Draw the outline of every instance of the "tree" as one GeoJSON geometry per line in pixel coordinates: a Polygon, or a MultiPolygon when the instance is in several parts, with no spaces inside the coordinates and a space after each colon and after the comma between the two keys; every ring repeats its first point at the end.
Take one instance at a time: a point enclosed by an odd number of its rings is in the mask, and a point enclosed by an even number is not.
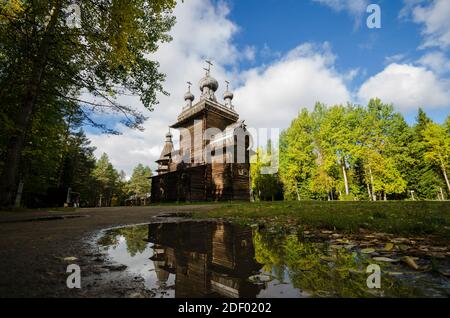
{"type": "Polygon", "coordinates": [[[409,189],[415,191],[415,197],[421,199],[434,199],[440,195],[442,186],[444,182],[441,170],[438,166],[425,159],[425,153],[427,150],[426,144],[424,141],[424,133],[428,126],[434,122],[431,119],[427,117],[426,113],[420,108],[416,119],[416,123],[412,130],[412,136],[408,150],[410,155],[411,161],[407,166],[407,175],[409,189]]]}
{"type": "Polygon", "coordinates": [[[278,154],[273,150],[271,140],[269,140],[265,152],[263,148],[258,148],[255,155],[251,159],[251,188],[254,198],[258,200],[273,200],[282,198],[282,187],[277,173],[273,174],[262,174],[261,172],[264,167],[270,167],[272,160],[272,155],[277,156],[278,154]]]}
{"type": "Polygon", "coordinates": [[[126,186],[127,192],[130,195],[135,195],[139,197],[145,196],[151,192],[151,185],[150,178],[152,175],[151,169],[147,166],[144,167],[142,164],[138,164],[134,169],[131,177],[129,181],[126,186]]]}
{"type": "Polygon", "coordinates": [[[406,146],[403,136],[404,133],[408,133],[406,124],[401,116],[394,112],[392,105],[383,104],[379,99],[371,99],[366,109],[361,112],[360,124],[356,131],[358,141],[356,145],[354,155],[360,158],[363,164],[365,175],[365,181],[370,200],[376,201],[378,195],[386,200],[389,194],[400,194],[405,192],[406,186],[406,182],[403,177],[397,166],[408,158],[401,156],[406,146]]]}
{"type": "Polygon", "coordinates": [[[63,162],[58,177],[58,182],[56,186],[64,189],[71,188],[71,190],[80,194],[80,199],[88,206],[94,205],[96,197],[95,180],[92,175],[96,162],[93,152],[94,152],[95,148],[90,146],[90,142],[85,135],[82,129],[71,134],[68,139],[67,150],[63,157],[63,162]]]}
{"type": "Polygon", "coordinates": [[[110,162],[108,157],[106,153],[103,153],[99,160],[97,162],[92,174],[95,179],[98,192],[97,196],[98,202],[98,206],[111,206],[112,198],[120,192],[120,175],[110,162]]]}
{"type": "Polygon", "coordinates": [[[312,133],[313,129],[313,121],[308,111],[304,108],[292,122],[291,126],[281,134],[280,143],[280,162],[279,173],[280,179],[283,184],[285,198],[299,200],[311,198],[311,193],[309,185],[309,181],[314,169],[315,162],[315,158],[312,133]]]}
{"type": "Polygon", "coordinates": [[[447,173],[449,165],[450,151],[450,135],[447,129],[443,126],[433,123],[429,123],[425,129],[423,133],[425,150],[424,157],[426,161],[440,169],[444,178],[447,188],[450,194],[450,185],[447,173]]]}
{"type": "Polygon", "coordinates": [[[33,116],[46,101],[61,102],[61,108],[70,102],[78,108],[83,115],[84,121],[110,133],[118,132],[92,119],[92,114],[100,111],[122,115],[122,122],[129,127],[140,129],[145,117],[141,112],[131,106],[121,104],[117,98],[122,94],[139,95],[144,106],[150,111],[157,102],[156,97],[157,92],[165,93],[161,85],[165,75],[158,72],[158,62],[151,60],[151,54],[157,50],[159,42],[171,40],[167,33],[175,22],[170,13],[175,4],[175,0],[153,0],[113,1],[99,0],[79,2],[81,14],[81,28],[73,28],[66,21],[69,14],[66,9],[72,2],[68,0],[34,1],[9,0],[0,3],[0,81],[1,120],[10,127],[2,157],[3,169],[0,178],[0,205],[10,205],[17,184],[22,153],[24,149],[26,137],[32,126],[33,116]],[[82,94],[95,97],[90,99],[81,99],[82,94]]]}
{"type": "Polygon", "coordinates": [[[339,105],[331,107],[318,103],[312,112],[303,110],[287,130],[282,133],[280,157],[280,176],[287,198],[307,199],[346,200],[368,198],[372,200],[405,197],[407,185],[404,175],[412,161],[408,150],[412,134],[411,130],[400,114],[394,112],[392,105],[383,104],[380,100],[375,99],[370,101],[366,108],[349,104],[345,106],[339,105]]]}

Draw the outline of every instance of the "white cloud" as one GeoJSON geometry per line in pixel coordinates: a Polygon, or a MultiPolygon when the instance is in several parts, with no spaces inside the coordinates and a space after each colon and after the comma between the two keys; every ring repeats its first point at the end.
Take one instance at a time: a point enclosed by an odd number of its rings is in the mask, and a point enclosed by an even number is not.
{"type": "MultiPolygon", "coordinates": [[[[224,79],[231,80],[234,87],[239,87],[235,93],[236,109],[249,125],[256,127],[286,127],[296,115],[301,107],[312,107],[318,101],[332,104],[350,101],[350,95],[345,86],[344,75],[338,74],[334,69],[335,57],[326,43],[321,46],[306,44],[299,46],[271,65],[252,69],[242,73],[227,73],[224,68],[228,65],[233,69],[243,59],[253,60],[257,52],[254,47],[237,48],[233,43],[233,35],[240,29],[227,18],[228,10],[221,1],[215,7],[210,1],[198,0],[191,0],[177,6],[175,12],[177,23],[171,32],[174,41],[161,46],[155,57],[160,63],[162,72],[167,75],[164,87],[172,96],[159,96],[160,104],[155,107],[155,111],[148,114],[150,118],[144,125],[145,131],[141,132],[119,127],[123,134],[118,136],[92,135],[88,136],[97,148],[96,155],[100,156],[102,152],[106,152],[117,169],[123,169],[129,176],[133,167],[140,163],[156,167],[154,161],[159,157],[169,125],[174,123],[184,104],[183,96],[186,90],[186,81],[192,81],[194,85],[192,90],[198,100],[200,93],[196,83],[204,74],[204,57],[212,58],[214,63],[212,74],[219,82],[221,86],[216,94],[219,99],[224,89],[224,79]]],[[[122,102],[143,108],[137,98],[123,97],[122,102]]],[[[269,51],[268,47],[264,47],[259,54],[269,51]]]]}
{"type": "Polygon", "coordinates": [[[351,99],[350,94],[345,85],[344,74],[337,73],[334,69],[335,56],[331,52],[327,44],[316,46],[308,43],[299,46],[290,52],[284,57],[268,67],[252,69],[243,74],[245,84],[235,91],[235,102],[240,115],[251,127],[278,128],[286,128],[302,107],[312,109],[317,101],[329,104],[345,103],[351,99]]]}
{"type": "MultiPolygon", "coordinates": [[[[96,156],[100,156],[102,152],[107,152],[112,162],[117,169],[123,169],[129,176],[134,166],[140,163],[156,168],[154,162],[158,158],[164,142],[164,137],[168,130],[168,126],[174,123],[184,104],[183,96],[186,91],[186,81],[194,82],[193,92],[198,99],[199,91],[196,83],[204,74],[204,58],[212,58],[215,65],[213,69],[214,76],[222,83],[226,78],[231,79],[224,70],[224,65],[233,65],[242,59],[251,58],[251,48],[242,51],[233,45],[232,38],[239,28],[227,18],[229,11],[225,4],[221,2],[216,5],[204,0],[190,0],[178,4],[174,13],[177,18],[177,23],[171,31],[174,41],[162,45],[154,57],[160,64],[160,70],[167,75],[164,85],[165,90],[169,92],[171,96],[159,96],[160,104],[156,106],[154,112],[144,112],[150,119],[144,124],[145,132],[136,131],[120,126],[118,126],[123,135],[114,136],[87,134],[93,145],[97,147],[96,156]]],[[[137,98],[123,97],[119,100],[125,104],[134,106],[143,110],[143,106],[137,98]]]]}
{"type": "Polygon", "coordinates": [[[424,26],[422,33],[424,37],[424,41],[421,48],[434,47],[439,47],[446,50],[450,45],[450,1],[446,0],[442,0],[426,1],[424,6],[424,1],[414,0],[405,0],[405,6],[401,12],[401,18],[410,14],[414,23],[423,24],[424,26]]]}
{"type": "Polygon", "coordinates": [[[393,103],[398,110],[406,112],[417,110],[418,107],[439,108],[448,107],[450,96],[450,90],[447,83],[442,81],[431,71],[425,68],[408,64],[398,64],[394,63],[389,65],[381,72],[368,79],[360,88],[358,92],[358,97],[361,102],[365,103],[371,98],[380,98],[383,102],[393,103]]]}
{"type": "Polygon", "coordinates": [[[418,63],[430,69],[437,74],[445,74],[449,72],[450,72],[450,60],[446,55],[441,52],[435,51],[437,52],[432,52],[428,53],[421,57],[418,61],[418,63]]]}
{"type": "Polygon", "coordinates": [[[406,58],[406,56],[407,55],[399,53],[401,54],[396,54],[389,56],[385,57],[385,63],[387,64],[398,63],[406,58]]]}
{"type": "Polygon", "coordinates": [[[362,17],[366,11],[369,4],[369,0],[311,0],[313,1],[329,7],[335,11],[340,12],[345,11],[351,16],[355,19],[355,26],[358,27],[360,26],[362,17]]]}
{"type": "MultiPolygon", "coordinates": [[[[163,146],[164,138],[169,126],[174,123],[184,104],[183,96],[186,90],[186,80],[194,83],[192,91],[198,100],[200,93],[196,82],[204,76],[205,58],[213,58],[214,66],[211,74],[219,81],[220,87],[216,97],[220,98],[224,90],[224,79],[230,80],[235,91],[234,103],[238,113],[251,127],[276,128],[286,128],[302,107],[312,108],[317,101],[332,105],[352,101],[352,95],[348,87],[350,81],[365,71],[357,68],[340,72],[335,69],[336,57],[327,43],[316,45],[309,43],[300,45],[283,56],[277,52],[273,52],[269,46],[258,49],[252,46],[238,47],[233,43],[233,36],[240,31],[238,27],[228,19],[228,9],[223,3],[210,0],[191,0],[178,4],[175,12],[177,23],[171,32],[175,40],[161,46],[154,58],[160,62],[162,72],[167,75],[164,86],[171,96],[159,96],[160,104],[155,107],[155,112],[145,114],[150,118],[144,125],[145,132],[135,131],[119,126],[123,134],[119,136],[87,135],[97,148],[96,155],[106,152],[116,168],[122,169],[129,175],[138,163],[149,165],[153,168],[163,146]],[[236,71],[240,62],[244,59],[254,61],[255,56],[268,57],[274,61],[268,65],[259,65],[251,69],[241,72],[236,71]]],[[[435,58],[428,56],[421,59],[422,66],[399,64],[391,64],[383,71],[367,80],[356,94],[358,99],[366,100],[372,97],[379,97],[388,102],[393,102],[401,111],[422,106],[435,107],[448,106],[449,91],[446,85],[431,70],[436,68],[435,58]]],[[[137,98],[122,97],[121,101],[142,109],[142,105],[137,98]]]]}

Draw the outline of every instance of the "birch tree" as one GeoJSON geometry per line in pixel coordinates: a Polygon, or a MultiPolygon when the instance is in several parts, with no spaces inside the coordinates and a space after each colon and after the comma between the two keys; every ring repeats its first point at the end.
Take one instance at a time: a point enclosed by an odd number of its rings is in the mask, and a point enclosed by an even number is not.
{"type": "Polygon", "coordinates": [[[448,177],[449,158],[450,152],[450,135],[447,129],[443,126],[439,125],[435,123],[429,123],[423,134],[424,138],[423,142],[426,149],[424,155],[425,160],[439,168],[445,181],[447,189],[450,194],[450,185],[448,177]]]}

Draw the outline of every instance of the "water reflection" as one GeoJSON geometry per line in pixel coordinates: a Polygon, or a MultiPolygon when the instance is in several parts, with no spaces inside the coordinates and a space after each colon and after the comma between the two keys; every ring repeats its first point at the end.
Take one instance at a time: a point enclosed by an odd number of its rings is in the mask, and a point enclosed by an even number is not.
{"type": "Polygon", "coordinates": [[[254,230],[250,228],[218,222],[183,221],[162,223],[111,230],[99,241],[113,261],[127,266],[127,270],[133,274],[144,278],[146,286],[157,297],[197,298],[204,297],[243,297],[247,298],[262,297],[383,297],[448,296],[450,289],[447,282],[428,274],[419,274],[408,271],[396,264],[386,264],[383,268],[382,288],[378,290],[367,289],[365,270],[370,261],[367,257],[345,246],[331,246],[327,243],[301,240],[297,235],[277,234],[254,230]]]}

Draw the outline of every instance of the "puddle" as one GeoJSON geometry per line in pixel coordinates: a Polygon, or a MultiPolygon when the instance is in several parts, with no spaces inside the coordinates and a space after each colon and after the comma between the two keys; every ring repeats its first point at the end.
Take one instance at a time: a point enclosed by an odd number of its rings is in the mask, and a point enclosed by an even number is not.
{"type": "Polygon", "coordinates": [[[277,297],[289,298],[308,297],[449,297],[450,287],[448,279],[433,272],[422,272],[409,269],[401,263],[393,263],[381,264],[381,289],[368,289],[366,282],[367,278],[366,267],[374,261],[354,248],[337,247],[323,242],[306,241],[295,235],[269,233],[261,230],[224,223],[184,220],[186,221],[157,223],[109,230],[99,239],[98,243],[106,254],[108,260],[126,266],[126,271],[135,276],[142,277],[146,288],[157,297],[167,298],[236,297],[252,298],[277,297]]]}

